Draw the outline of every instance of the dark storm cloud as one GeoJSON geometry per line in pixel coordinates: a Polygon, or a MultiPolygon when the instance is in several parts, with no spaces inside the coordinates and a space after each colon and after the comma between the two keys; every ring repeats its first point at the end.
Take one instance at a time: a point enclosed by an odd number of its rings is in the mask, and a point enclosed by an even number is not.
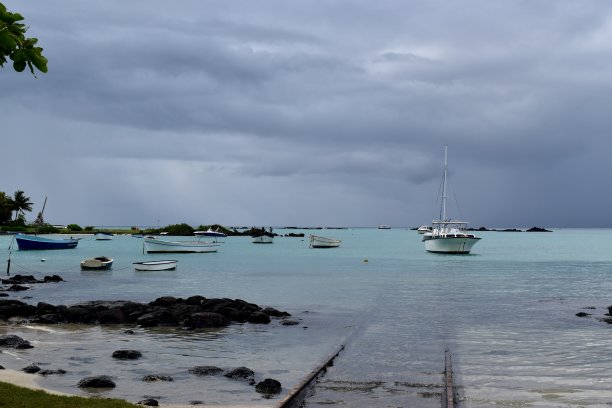
{"type": "MultiPolygon", "coordinates": [[[[206,222],[238,223],[371,225],[380,223],[407,225],[425,224],[437,212],[435,200],[442,164],[443,145],[449,144],[452,181],[468,218],[481,225],[585,225],[596,225],[597,208],[570,193],[588,194],[589,187],[604,183],[610,169],[602,152],[611,149],[607,136],[612,123],[608,110],[612,88],[612,6],[605,2],[538,1],[534,2],[471,1],[465,2],[430,1],[230,2],[106,2],[95,4],[66,0],[50,2],[5,2],[8,8],[24,14],[32,36],[38,37],[49,60],[49,72],[36,79],[4,69],[0,78],[4,129],[10,151],[27,151],[35,165],[13,177],[3,174],[1,191],[26,190],[32,195],[56,194],[77,201],[76,209],[57,213],[58,222],[105,223],[206,222]],[[101,195],[93,185],[113,189],[116,199],[101,195]],[[331,204],[324,212],[312,204],[319,198],[331,204]],[[243,201],[255,194],[262,200],[244,206],[243,201]],[[215,201],[206,201],[214,191],[215,201]]],[[[7,157],[5,166],[18,166],[17,159],[7,157]]],[[[610,201],[609,192],[599,202],[610,201]]]]}

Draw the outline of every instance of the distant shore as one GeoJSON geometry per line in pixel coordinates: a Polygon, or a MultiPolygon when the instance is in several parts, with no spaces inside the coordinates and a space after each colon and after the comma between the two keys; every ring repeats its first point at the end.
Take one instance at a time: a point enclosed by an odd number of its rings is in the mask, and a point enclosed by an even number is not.
{"type": "MultiPolygon", "coordinates": [[[[88,227],[77,230],[72,230],[64,228],[51,232],[39,232],[39,234],[57,234],[77,236],[89,236],[101,233],[119,235],[150,235],[191,236],[196,229],[192,228],[191,230],[174,232],[170,231],[166,231],[166,228],[159,228],[121,227],[88,227]]],[[[468,231],[493,232],[552,232],[552,230],[536,226],[529,228],[490,228],[485,226],[477,228],[467,228],[468,231]]],[[[228,236],[251,236],[256,227],[227,227],[215,224],[208,228],[214,227],[228,236]]],[[[273,227],[274,229],[291,230],[347,230],[353,228],[377,228],[375,227],[328,227],[330,226],[308,227],[286,226],[284,227],[273,227]]],[[[8,225],[0,228],[0,235],[13,235],[21,233],[28,234],[36,234],[36,228],[32,227],[17,229],[12,229],[8,225]]],[[[393,228],[391,227],[384,229],[398,229],[417,230],[419,227],[410,227],[402,226],[393,228]]],[[[206,229],[204,228],[198,228],[197,230],[206,229]]],[[[287,236],[295,236],[291,234],[287,236]]]]}

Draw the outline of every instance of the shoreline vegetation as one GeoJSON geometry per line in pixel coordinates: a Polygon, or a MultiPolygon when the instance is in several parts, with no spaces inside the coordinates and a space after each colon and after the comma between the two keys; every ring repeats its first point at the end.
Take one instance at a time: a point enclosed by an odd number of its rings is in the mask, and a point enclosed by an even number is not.
{"type": "MultiPolygon", "coordinates": [[[[100,227],[88,226],[82,227],[77,224],[70,224],[66,226],[55,226],[47,224],[42,226],[34,225],[8,225],[0,226],[0,235],[9,235],[21,233],[28,234],[60,234],[64,235],[104,233],[118,235],[158,235],[181,236],[193,236],[195,231],[202,231],[211,230],[221,232],[229,236],[251,236],[262,229],[258,227],[227,227],[219,224],[201,225],[195,228],[185,223],[181,223],[158,228],[149,228],[133,226],[128,229],[124,228],[100,227]]],[[[552,230],[535,226],[527,229],[515,228],[503,228],[503,229],[483,227],[475,228],[468,228],[469,231],[486,232],[552,232],[552,230]]],[[[350,227],[308,227],[286,226],[284,227],[275,227],[286,230],[345,230],[350,227]]],[[[304,233],[290,233],[284,235],[291,237],[303,237],[304,233]]],[[[395,229],[417,230],[418,227],[399,227],[395,229]]]]}

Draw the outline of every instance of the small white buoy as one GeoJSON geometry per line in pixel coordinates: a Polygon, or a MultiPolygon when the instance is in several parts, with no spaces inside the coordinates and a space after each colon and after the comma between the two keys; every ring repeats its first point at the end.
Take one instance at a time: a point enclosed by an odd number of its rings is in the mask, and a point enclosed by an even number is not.
{"type": "Polygon", "coordinates": [[[43,258],[42,257],[41,262],[45,262],[46,260],[47,259],[43,258]]]}

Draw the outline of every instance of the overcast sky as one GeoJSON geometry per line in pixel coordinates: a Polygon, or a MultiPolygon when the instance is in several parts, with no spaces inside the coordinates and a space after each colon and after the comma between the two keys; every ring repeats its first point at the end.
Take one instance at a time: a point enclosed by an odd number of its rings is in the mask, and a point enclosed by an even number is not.
{"type": "Polygon", "coordinates": [[[52,223],[90,225],[164,225],[185,222],[195,226],[202,224],[297,226],[419,226],[437,217],[445,144],[449,150],[449,215],[469,220],[474,227],[612,227],[612,1],[379,0],[163,1],[1,0],[10,11],[23,13],[30,37],[37,37],[48,61],[48,74],[15,73],[9,65],[0,70],[0,191],[24,190],[34,203],[33,220],[48,195],[45,220],[52,223]]]}

